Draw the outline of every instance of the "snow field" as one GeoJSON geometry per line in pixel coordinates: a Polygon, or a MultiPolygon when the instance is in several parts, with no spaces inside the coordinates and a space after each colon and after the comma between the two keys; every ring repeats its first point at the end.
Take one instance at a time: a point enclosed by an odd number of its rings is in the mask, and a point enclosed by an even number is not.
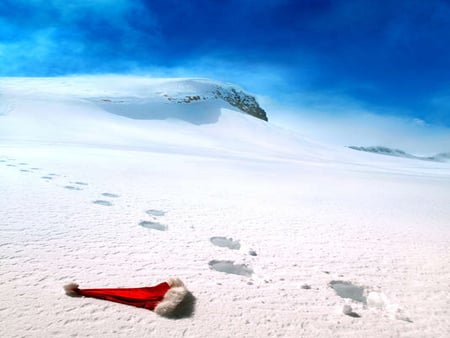
{"type": "Polygon", "coordinates": [[[444,180],[373,173],[344,173],[302,165],[302,171],[294,164],[265,163],[259,171],[243,170],[242,160],[228,160],[161,154],[60,146],[47,149],[2,147],[1,177],[5,179],[1,187],[4,221],[1,247],[4,266],[1,316],[8,336],[39,336],[45,332],[60,336],[76,334],[83,336],[134,335],[215,336],[297,336],[394,335],[415,336],[424,332],[443,337],[447,329],[448,303],[448,215],[448,183],[444,180]],[[135,286],[155,283],[172,275],[181,276],[196,298],[194,315],[177,321],[163,319],[150,312],[96,300],[67,298],[62,291],[62,284],[75,280],[85,287],[135,286]],[[389,312],[351,301],[352,309],[360,318],[345,316],[341,309],[349,300],[338,296],[328,284],[338,280],[349,281],[370,291],[381,292],[401,306],[410,322],[392,318],[389,312]],[[257,257],[242,248],[235,250],[210,243],[213,237],[231,238],[256,251],[257,257]],[[166,231],[140,226],[143,221],[159,223],[167,227],[166,231]],[[95,204],[96,199],[108,200],[112,206],[95,204]],[[66,184],[77,186],[82,190],[65,189],[66,184]],[[433,200],[424,201],[423,196],[432,194],[433,200]],[[273,168],[277,168],[277,180],[273,176],[273,168]],[[301,288],[306,282],[311,288],[301,288]],[[44,174],[53,179],[42,179],[44,174]]]}

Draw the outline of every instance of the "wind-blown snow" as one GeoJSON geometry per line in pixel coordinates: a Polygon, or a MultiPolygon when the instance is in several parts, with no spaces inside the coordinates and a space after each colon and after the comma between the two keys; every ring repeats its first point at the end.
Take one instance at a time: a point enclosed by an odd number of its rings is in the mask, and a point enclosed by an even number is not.
{"type": "MultiPolygon", "coordinates": [[[[191,80],[109,77],[38,79],[0,79],[0,283],[0,316],[3,337],[80,336],[111,337],[150,336],[191,337],[410,336],[444,337],[449,332],[450,228],[450,164],[384,156],[318,143],[238,111],[222,100],[210,98],[210,104],[194,109],[196,103],[170,102],[164,95],[175,98],[201,96],[210,90],[190,87],[191,80]],[[65,297],[62,285],[75,281],[82,287],[132,287],[157,284],[171,276],[179,276],[194,295],[194,312],[179,320],[162,318],[149,311],[93,299],[65,297]],[[370,305],[340,296],[330,285],[342,283],[357,286],[370,305]]],[[[205,88],[221,83],[202,80],[205,88]]]]}

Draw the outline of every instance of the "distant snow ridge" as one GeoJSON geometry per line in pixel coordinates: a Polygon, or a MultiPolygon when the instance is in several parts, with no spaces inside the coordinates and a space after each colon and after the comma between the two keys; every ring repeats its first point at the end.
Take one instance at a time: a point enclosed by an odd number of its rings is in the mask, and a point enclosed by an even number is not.
{"type": "Polygon", "coordinates": [[[349,146],[349,148],[360,151],[370,152],[385,155],[401,157],[414,158],[414,156],[403,151],[398,149],[394,149],[382,146],[373,146],[367,147],[349,146]]]}
{"type": "Polygon", "coordinates": [[[450,152],[446,152],[448,153],[440,153],[435,155],[431,157],[430,156],[430,160],[433,160],[441,162],[448,161],[450,161],[450,152]]]}
{"type": "Polygon", "coordinates": [[[368,147],[356,146],[349,146],[348,148],[355,150],[369,152],[384,155],[399,157],[406,158],[423,160],[430,161],[442,162],[450,160],[450,153],[440,153],[433,156],[416,156],[408,153],[404,151],[398,149],[394,149],[382,146],[372,146],[368,147]]]}

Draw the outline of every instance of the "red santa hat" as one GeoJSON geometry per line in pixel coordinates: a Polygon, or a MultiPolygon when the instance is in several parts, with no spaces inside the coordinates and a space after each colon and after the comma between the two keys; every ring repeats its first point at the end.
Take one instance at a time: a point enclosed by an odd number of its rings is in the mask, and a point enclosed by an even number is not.
{"type": "Polygon", "coordinates": [[[171,278],[167,281],[151,287],[129,288],[107,288],[85,289],[79,289],[78,284],[72,283],[64,286],[65,291],[68,296],[77,297],[81,296],[97,298],[147,309],[155,312],[160,315],[169,316],[174,312],[177,307],[185,298],[188,292],[183,282],[178,278],[171,278]]]}

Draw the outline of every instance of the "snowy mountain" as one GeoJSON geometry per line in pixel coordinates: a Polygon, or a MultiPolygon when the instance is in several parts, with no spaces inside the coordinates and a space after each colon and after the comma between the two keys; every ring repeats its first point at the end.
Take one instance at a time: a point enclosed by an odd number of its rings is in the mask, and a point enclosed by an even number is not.
{"type": "Polygon", "coordinates": [[[293,133],[267,123],[266,113],[258,104],[253,96],[246,94],[235,86],[211,80],[179,79],[162,79],[122,76],[81,76],[58,78],[3,78],[0,82],[0,141],[43,142],[86,145],[119,146],[162,151],[169,149],[182,153],[197,153],[212,152],[217,156],[228,154],[244,154],[252,156],[299,157],[319,156],[324,147],[293,133]]]}
{"type": "MultiPolygon", "coordinates": [[[[98,77],[32,78],[15,78],[3,79],[0,88],[6,97],[5,93],[22,95],[31,93],[56,98],[64,96],[88,101],[109,112],[135,119],[152,120],[174,118],[181,119],[196,124],[204,124],[216,122],[220,114],[220,109],[229,109],[239,111],[267,121],[267,114],[259,105],[255,98],[232,84],[202,79],[166,79],[120,76],[104,76],[98,77]]],[[[5,112],[6,107],[0,107],[0,114],[5,112]]]]}

